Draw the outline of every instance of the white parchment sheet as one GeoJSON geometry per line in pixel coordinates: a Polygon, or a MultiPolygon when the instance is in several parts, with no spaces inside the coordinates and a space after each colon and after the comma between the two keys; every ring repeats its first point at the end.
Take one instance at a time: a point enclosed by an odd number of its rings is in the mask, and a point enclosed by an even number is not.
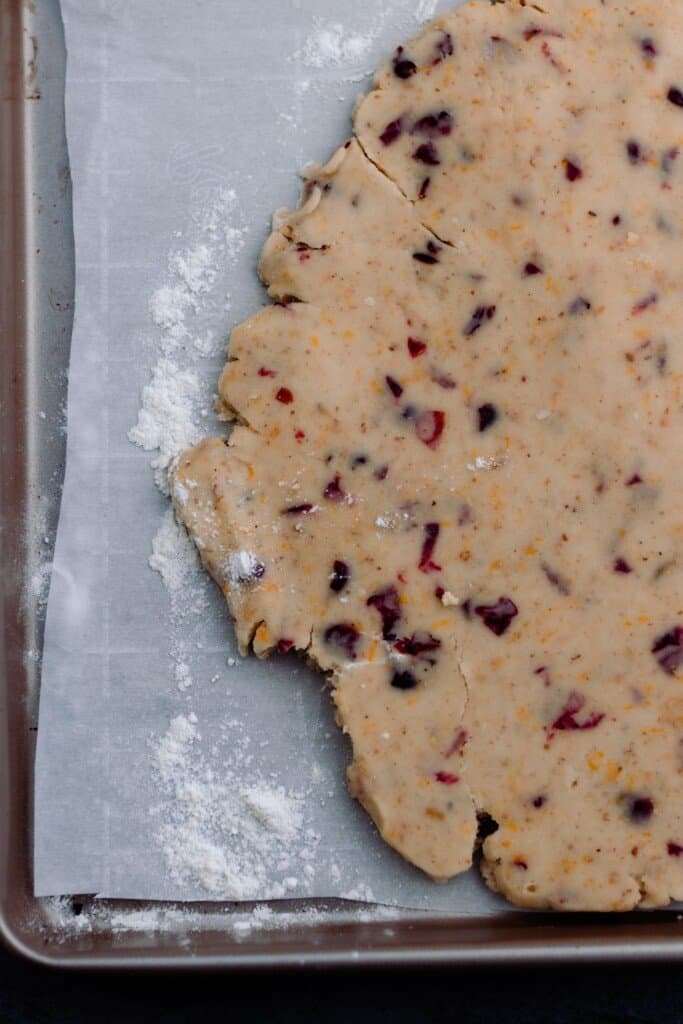
{"type": "Polygon", "coordinates": [[[294,658],[237,660],[232,626],[217,588],[195,566],[181,568],[181,588],[171,592],[147,561],[169,503],[155,486],[150,453],[133,446],[126,436],[137,421],[142,392],[162,356],[189,373],[197,434],[221,431],[212,411],[212,399],[229,329],[265,303],[255,264],[274,210],[298,202],[298,170],[309,160],[325,160],[350,131],[350,114],[357,93],[370,85],[369,72],[427,17],[454,4],[420,0],[226,0],[62,0],[68,55],[66,113],[73,185],[76,256],[76,313],[69,382],[67,470],[48,609],[39,722],[35,814],[35,894],[92,893],[115,898],[194,899],[345,896],[412,907],[482,914],[499,910],[500,902],[486,890],[475,872],[440,887],[406,864],[380,840],[370,820],[346,792],[347,743],[336,728],[322,678],[294,658]],[[152,314],[151,297],[180,284],[181,310],[152,314]],[[202,265],[187,268],[187,252],[202,265]]]}

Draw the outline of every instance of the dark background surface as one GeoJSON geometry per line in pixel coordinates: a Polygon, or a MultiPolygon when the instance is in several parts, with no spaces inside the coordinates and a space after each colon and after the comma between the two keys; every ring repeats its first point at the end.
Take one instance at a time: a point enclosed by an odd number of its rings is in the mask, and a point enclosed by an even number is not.
{"type": "Polygon", "coordinates": [[[663,1024],[683,1021],[683,994],[678,990],[682,972],[680,965],[611,965],[588,967],[461,970],[456,969],[328,972],[295,971],[243,974],[84,974],[51,972],[23,962],[0,949],[0,1021],[35,1024],[109,1022],[169,1024],[194,1020],[241,1022],[348,1024],[399,1022],[435,1022],[549,1024],[604,1022],[663,1024]]]}

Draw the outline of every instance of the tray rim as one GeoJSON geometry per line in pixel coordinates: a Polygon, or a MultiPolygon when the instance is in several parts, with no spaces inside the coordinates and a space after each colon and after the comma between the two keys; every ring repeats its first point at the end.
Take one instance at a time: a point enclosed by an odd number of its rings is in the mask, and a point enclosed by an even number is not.
{"type": "Polygon", "coordinates": [[[33,897],[30,872],[33,747],[30,730],[34,711],[26,694],[35,694],[35,670],[24,663],[23,652],[37,635],[36,610],[22,604],[23,577],[28,558],[22,518],[38,459],[36,432],[31,427],[30,385],[40,348],[32,311],[32,271],[29,248],[34,203],[29,189],[33,106],[40,103],[40,81],[33,82],[31,39],[36,17],[35,5],[21,0],[10,0],[0,6],[0,77],[2,81],[0,123],[0,214],[9,243],[0,254],[0,336],[14,341],[4,346],[4,380],[0,380],[0,513],[0,562],[10,578],[1,597],[3,635],[0,645],[0,820],[8,826],[0,830],[0,938],[11,951],[39,965],[77,970],[124,969],[261,969],[311,967],[464,966],[662,960],[683,960],[683,930],[676,910],[613,916],[505,913],[499,917],[466,919],[443,916],[391,922],[393,930],[406,936],[402,944],[381,941],[390,921],[327,923],[323,929],[339,940],[338,949],[316,943],[322,929],[308,924],[288,950],[272,942],[267,953],[268,933],[251,942],[229,944],[228,936],[223,936],[224,950],[215,953],[185,952],[180,946],[164,948],[160,932],[155,946],[125,945],[125,938],[91,934],[89,951],[48,925],[42,900],[33,897]]]}

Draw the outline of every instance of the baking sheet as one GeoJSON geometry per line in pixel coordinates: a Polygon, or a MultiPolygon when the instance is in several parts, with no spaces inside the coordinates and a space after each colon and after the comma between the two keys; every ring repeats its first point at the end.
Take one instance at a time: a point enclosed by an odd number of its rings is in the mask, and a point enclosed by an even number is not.
{"type": "MultiPolygon", "coordinates": [[[[188,400],[195,434],[219,431],[210,406],[227,332],[266,300],[254,268],[273,210],[298,201],[297,169],[309,160],[325,160],[348,133],[351,105],[377,63],[430,16],[449,5],[426,0],[348,0],[343,8],[320,0],[197,1],[159,5],[126,0],[62,0],[68,54],[66,107],[74,202],[76,309],[69,382],[67,469],[48,606],[36,766],[35,895],[91,892],[113,898],[177,900],[338,896],[467,915],[495,913],[501,905],[473,871],[443,887],[432,884],[382,843],[367,816],[348,796],[343,776],[350,752],[336,728],[321,678],[293,658],[239,661],[229,620],[217,588],[179,550],[150,462],[159,456],[133,447],[127,435],[137,422],[142,391],[154,379],[187,381],[170,395],[188,400]],[[166,582],[147,562],[155,539],[166,582]]],[[[45,566],[35,585],[50,576],[45,566]]]]}

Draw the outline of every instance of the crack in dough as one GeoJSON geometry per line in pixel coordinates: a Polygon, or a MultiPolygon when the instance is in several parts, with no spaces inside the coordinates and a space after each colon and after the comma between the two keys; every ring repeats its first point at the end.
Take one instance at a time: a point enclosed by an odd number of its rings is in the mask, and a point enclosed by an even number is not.
{"type": "Polygon", "coordinates": [[[683,186],[683,8],[678,2],[555,0],[542,10],[511,0],[493,5],[475,1],[432,23],[384,64],[355,114],[355,134],[326,165],[307,167],[300,208],[277,213],[258,268],[274,302],[235,329],[219,386],[218,413],[238,421],[228,440],[208,439],[180,458],[172,474],[174,506],[229,603],[242,652],[302,651],[330,678],[339,723],[354,744],[348,783],[389,844],[436,880],[468,869],[477,843],[477,816],[489,816],[499,826],[481,843],[481,871],[489,886],[522,906],[619,911],[683,898],[683,827],[680,814],[683,767],[683,588],[681,584],[683,351],[681,190],[683,186]]]}

